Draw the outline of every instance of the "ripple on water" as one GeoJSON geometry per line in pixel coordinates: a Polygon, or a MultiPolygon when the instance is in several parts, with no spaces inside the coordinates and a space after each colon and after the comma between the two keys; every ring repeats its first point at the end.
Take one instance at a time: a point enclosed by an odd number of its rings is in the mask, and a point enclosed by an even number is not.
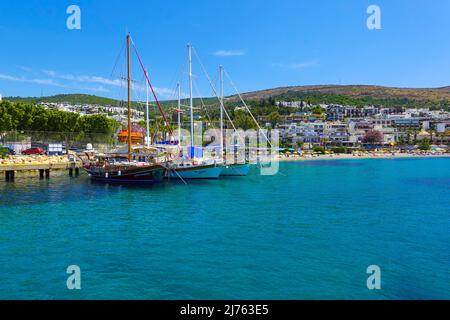
{"type": "Polygon", "coordinates": [[[358,298],[377,299],[450,298],[450,246],[449,195],[450,169],[447,159],[427,160],[335,160],[280,163],[280,175],[224,179],[183,184],[162,184],[151,187],[138,186],[132,187],[93,184],[85,177],[76,178],[56,177],[49,180],[18,179],[12,184],[0,183],[0,264],[7,267],[0,274],[0,298],[119,299],[215,299],[247,298],[252,299],[315,299],[358,298]],[[65,288],[66,266],[77,263],[83,271],[83,291],[70,294],[65,288]],[[366,267],[375,263],[382,268],[383,288],[380,292],[369,292],[366,287],[366,267]]]}

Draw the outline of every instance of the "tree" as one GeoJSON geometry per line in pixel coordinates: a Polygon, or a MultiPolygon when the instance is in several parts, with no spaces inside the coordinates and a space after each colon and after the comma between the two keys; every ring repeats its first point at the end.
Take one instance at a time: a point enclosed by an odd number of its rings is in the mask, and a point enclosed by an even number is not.
{"type": "Polygon", "coordinates": [[[0,109],[0,132],[3,131],[8,131],[12,130],[13,126],[12,118],[10,114],[2,107],[0,109]]]}
{"type": "Polygon", "coordinates": [[[431,146],[429,142],[425,140],[424,140],[420,142],[418,146],[419,150],[426,151],[430,150],[431,148],[431,146]]]}
{"type": "Polygon", "coordinates": [[[363,143],[372,144],[382,144],[384,139],[383,133],[379,131],[375,130],[368,130],[364,136],[362,140],[363,143]]]}
{"type": "Polygon", "coordinates": [[[337,154],[342,154],[347,153],[347,148],[340,146],[338,147],[334,147],[330,150],[334,153],[337,154]]]}
{"type": "Polygon", "coordinates": [[[281,121],[281,117],[279,113],[277,111],[273,111],[268,115],[268,119],[270,123],[272,128],[275,128],[277,124],[281,121]]]}
{"type": "Polygon", "coordinates": [[[437,136],[437,134],[436,130],[432,129],[429,130],[430,138],[430,143],[433,143],[433,135],[437,136]]]}
{"type": "Polygon", "coordinates": [[[118,127],[118,122],[108,118],[104,115],[81,116],[75,113],[46,109],[42,107],[31,104],[27,104],[19,102],[15,103],[3,100],[0,104],[0,131],[11,131],[16,130],[49,132],[62,133],[74,132],[91,133],[97,133],[111,135],[118,127]]]}
{"type": "Polygon", "coordinates": [[[324,109],[323,108],[319,106],[316,106],[312,108],[311,111],[314,114],[318,115],[322,115],[324,113],[324,109]]]}
{"type": "Polygon", "coordinates": [[[416,129],[412,129],[413,137],[414,137],[413,142],[416,143],[417,141],[417,136],[420,131],[419,129],[415,128],[416,129]]]}
{"type": "Polygon", "coordinates": [[[320,146],[314,146],[313,148],[313,152],[323,154],[325,154],[325,148],[320,146]]]}
{"type": "Polygon", "coordinates": [[[240,110],[236,112],[234,118],[234,123],[236,128],[239,129],[247,130],[255,127],[255,125],[252,118],[247,114],[241,110],[240,110]]]}

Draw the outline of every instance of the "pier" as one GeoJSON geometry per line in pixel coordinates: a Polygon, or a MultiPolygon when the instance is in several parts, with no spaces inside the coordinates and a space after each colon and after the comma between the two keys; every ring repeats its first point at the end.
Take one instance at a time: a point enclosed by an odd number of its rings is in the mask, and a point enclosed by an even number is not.
{"type": "Polygon", "coordinates": [[[50,179],[50,172],[53,170],[57,170],[59,171],[64,170],[68,172],[69,176],[78,176],[82,167],[82,162],[66,162],[64,163],[51,163],[29,164],[0,164],[0,174],[5,173],[5,181],[14,181],[17,172],[35,172],[39,174],[40,179],[50,179]]]}

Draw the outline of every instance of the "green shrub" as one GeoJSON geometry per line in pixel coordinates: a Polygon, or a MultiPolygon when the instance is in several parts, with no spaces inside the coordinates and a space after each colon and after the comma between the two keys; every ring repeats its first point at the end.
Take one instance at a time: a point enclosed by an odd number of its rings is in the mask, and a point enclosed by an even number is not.
{"type": "Polygon", "coordinates": [[[325,148],[323,147],[316,146],[314,147],[313,148],[313,152],[324,154],[325,154],[325,148]]]}
{"type": "Polygon", "coordinates": [[[426,151],[427,151],[431,149],[431,146],[429,142],[424,140],[425,141],[421,141],[418,146],[419,150],[426,151]]]}
{"type": "Polygon", "coordinates": [[[4,159],[8,154],[9,156],[9,150],[7,148],[3,147],[0,146],[0,158],[4,159]]]}
{"type": "Polygon", "coordinates": [[[347,148],[343,147],[335,147],[331,149],[332,152],[336,154],[340,154],[347,153],[347,148]]]}

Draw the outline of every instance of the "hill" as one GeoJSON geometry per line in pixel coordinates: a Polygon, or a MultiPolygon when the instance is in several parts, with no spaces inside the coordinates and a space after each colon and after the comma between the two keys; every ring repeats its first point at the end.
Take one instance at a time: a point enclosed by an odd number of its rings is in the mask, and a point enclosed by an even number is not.
{"type": "MultiPolygon", "coordinates": [[[[14,102],[37,103],[57,103],[80,104],[85,104],[107,106],[111,106],[126,107],[126,101],[124,101],[103,97],[93,95],[81,94],[62,94],[58,95],[41,97],[6,97],[3,99],[14,102]]],[[[177,101],[172,100],[168,101],[160,101],[163,106],[167,107],[171,107],[175,108],[177,104],[177,101]]],[[[132,107],[136,109],[142,110],[144,109],[144,105],[135,101],[132,102],[132,107]]],[[[194,98],[194,104],[200,104],[200,98],[194,98]]],[[[210,98],[202,98],[204,103],[212,99],[210,98]]]]}
{"type": "MultiPolygon", "coordinates": [[[[128,104],[124,101],[109,98],[92,95],[82,94],[62,94],[60,95],[41,97],[6,97],[3,99],[13,102],[20,102],[36,104],[41,103],[65,103],[74,105],[79,104],[85,104],[105,106],[121,107],[126,108],[128,104]]],[[[212,105],[217,106],[217,98],[196,98],[193,100],[195,108],[203,110],[201,99],[206,107],[212,105]]],[[[160,102],[167,116],[169,116],[176,111],[178,101],[170,100],[160,102]]],[[[160,115],[159,111],[156,106],[155,102],[150,102],[150,115],[151,117],[160,115]]],[[[145,111],[145,105],[141,102],[132,101],[132,108],[141,111],[145,111]]]]}
{"type": "Polygon", "coordinates": [[[59,95],[43,97],[5,97],[5,99],[10,101],[17,102],[19,101],[29,103],[38,103],[42,102],[55,103],[84,104],[101,105],[110,105],[114,106],[118,105],[119,101],[105,97],[101,97],[93,95],[81,94],[63,94],[59,95]]]}
{"type": "MultiPolygon", "coordinates": [[[[302,100],[314,104],[336,104],[361,106],[366,105],[375,105],[387,107],[408,107],[412,108],[427,107],[433,109],[443,109],[450,110],[450,86],[439,88],[402,88],[364,85],[316,85],[314,86],[294,86],[269,89],[245,93],[242,95],[245,100],[254,101],[258,101],[270,99],[287,101],[302,100]]],[[[13,101],[21,101],[33,103],[43,102],[47,102],[79,104],[90,104],[120,106],[127,106],[121,101],[92,95],[80,94],[66,94],[40,98],[34,97],[28,98],[16,97],[4,98],[13,101]]],[[[176,101],[161,101],[162,105],[166,108],[173,109],[176,105],[176,101]]],[[[202,100],[206,104],[216,104],[216,99],[210,98],[206,98],[202,100]]],[[[239,97],[231,96],[227,100],[231,102],[237,102],[239,97]]],[[[133,101],[133,107],[142,110],[143,106],[133,101]]],[[[200,105],[200,99],[193,99],[196,106],[200,105]]]]}
{"type": "MultiPolygon", "coordinates": [[[[381,105],[387,107],[420,107],[441,108],[448,109],[450,105],[450,87],[434,88],[403,88],[376,86],[359,85],[322,85],[318,86],[300,86],[284,87],[258,91],[243,94],[244,99],[249,100],[262,100],[272,98],[272,99],[289,101],[298,100],[308,101],[313,104],[326,103],[332,103],[348,105],[381,105]]],[[[233,100],[237,99],[233,96],[233,100]]]]}

